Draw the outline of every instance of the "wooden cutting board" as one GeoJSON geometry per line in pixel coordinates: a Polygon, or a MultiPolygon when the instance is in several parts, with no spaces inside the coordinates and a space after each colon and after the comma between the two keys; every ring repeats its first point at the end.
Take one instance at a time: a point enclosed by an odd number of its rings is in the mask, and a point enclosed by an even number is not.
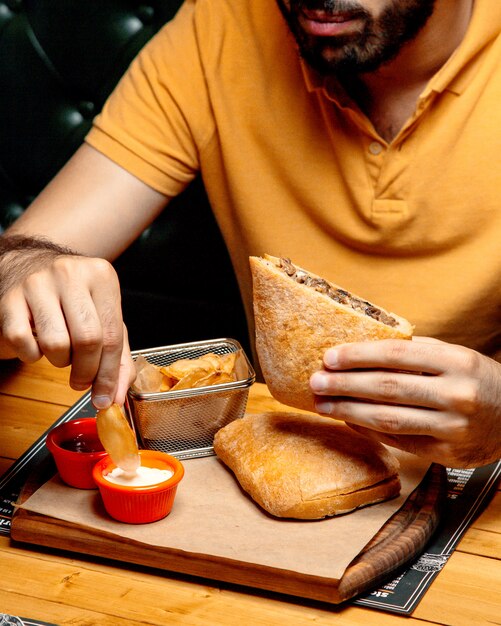
{"type": "MultiPolygon", "coordinates": [[[[372,589],[390,579],[400,568],[420,554],[439,523],[441,507],[444,500],[446,477],[444,467],[433,465],[425,478],[402,507],[382,528],[349,566],[340,580],[324,577],[314,576],[217,557],[192,553],[156,546],[150,546],[116,535],[36,513],[23,509],[17,509],[12,520],[11,536],[14,540],[142,565],[286,594],[333,603],[339,603],[372,589]]],[[[40,484],[37,480],[28,482],[18,501],[23,503],[40,484]]]]}
{"type": "MultiPolygon", "coordinates": [[[[231,583],[332,603],[339,603],[370,590],[387,581],[401,568],[419,555],[439,524],[446,490],[446,471],[440,465],[432,465],[427,475],[403,506],[381,529],[347,568],[341,579],[310,575],[211,555],[190,553],[167,547],[151,546],[103,531],[17,508],[12,520],[11,536],[14,540],[96,556],[231,583]]],[[[253,412],[285,408],[271,399],[264,385],[254,385],[247,410],[253,412]]],[[[20,494],[19,503],[23,502],[55,471],[51,464],[44,469],[39,467],[20,494]]]]}

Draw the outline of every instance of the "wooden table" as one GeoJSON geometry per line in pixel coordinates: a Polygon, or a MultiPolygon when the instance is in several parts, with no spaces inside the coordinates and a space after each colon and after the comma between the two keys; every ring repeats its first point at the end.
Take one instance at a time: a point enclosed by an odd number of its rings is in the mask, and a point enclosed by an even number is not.
{"type": "MultiPolygon", "coordinates": [[[[235,586],[214,584],[175,574],[171,575],[125,564],[121,566],[95,558],[82,558],[73,554],[22,545],[13,545],[8,537],[0,537],[1,582],[0,587],[0,611],[56,624],[123,626],[186,624],[196,626],[241,625],[263,626],[284,625],[362,624],[366,625],[421,624],[479,625],[501,623],[501,495],[498,491],[486,510],[474,523],[411,617],[402,617],[355,606],[332,606],[305,600],[285,598],[272,593],[244,591],[235,586]]],[[[22,365],[15,362],[0,362],[0,473],[6,470],[81,394],[71,390],[67,384],[68,371],[54,368],[43,360],[33,365],[22,365]]],[[[261,406],[268,401],[265,386],[253,385],[249,405],[258,399],[261,406]]]]}

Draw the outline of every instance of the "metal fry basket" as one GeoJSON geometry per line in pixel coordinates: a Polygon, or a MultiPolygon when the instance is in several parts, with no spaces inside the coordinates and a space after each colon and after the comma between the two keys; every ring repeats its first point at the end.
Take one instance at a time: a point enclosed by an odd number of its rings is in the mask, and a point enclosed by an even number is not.
{"type": "Polygon", "coordinates": [[[195,359],[212,352],[219,355],[238,352],[235,364],[236,381],[191,389],[152,393],[140,393],[131,387],[127,395],[126,408],[141,447],[166,452],[180,459],[192,458],[214,454],[212,445],[215,433],[228,423],[243,416],[246,407],[249,389],[255,380],[255,373],[242,347],[236,340],[225,338],[173,345],[134,352],[136,358],[140,354],[149,362],[160,367],[168,365],[180,359],[195,359]]]}

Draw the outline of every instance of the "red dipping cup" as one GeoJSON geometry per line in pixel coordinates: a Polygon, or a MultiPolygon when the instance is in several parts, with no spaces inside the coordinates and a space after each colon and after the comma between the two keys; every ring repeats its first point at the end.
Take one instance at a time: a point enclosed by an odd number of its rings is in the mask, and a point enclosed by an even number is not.
{"type": "Polygon", "coordinates": [[[104,477],[117,467],[109,456],[102,459],[94,466],[93,477],[100,491],[104,506],[109,515],[118,521],[135,524],[150,523],[166,517],[172,509],[178,485],[184,475],[184,467],[178,459],[166,453],[152,450],[140,450],[141,466],[146,467],[171,470],[173,474],[170,478],[156,484],[145,486],[131,486],[112,483],[104,477]]]}
{"type": "Polygon", "coordinates": [[[98,437],[95,418],[83,418],[66,422],[52,429],[47,435],[46,444],[53,456],[61,479],[70,486],[82,489],[93,489],[97,487],[92,473],[94,465],[107,455],[98,437]]]}

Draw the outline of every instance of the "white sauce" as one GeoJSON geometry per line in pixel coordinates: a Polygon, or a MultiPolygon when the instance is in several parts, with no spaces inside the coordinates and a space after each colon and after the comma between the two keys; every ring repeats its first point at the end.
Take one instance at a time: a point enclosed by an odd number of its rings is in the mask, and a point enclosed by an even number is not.
{"type": "Polygon", "coordinates": [[[154,485],[165,481],[172,477],[174,472],[168,469],[163,470],[161,469],[141,466],[133,473],[127,472],[117,467],[105,476],[102,476],[107,480],[115,484],[133,487],[154,485]]]}

